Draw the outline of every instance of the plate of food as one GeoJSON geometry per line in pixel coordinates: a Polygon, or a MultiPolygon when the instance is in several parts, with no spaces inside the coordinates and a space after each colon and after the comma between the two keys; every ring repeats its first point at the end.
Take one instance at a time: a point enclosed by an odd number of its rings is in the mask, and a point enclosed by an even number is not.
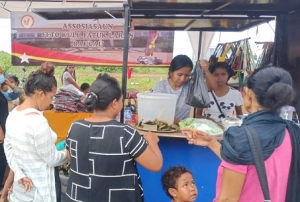
{"type": "Polygon", "coordinates": [[[141,120],[137,126],[136,128],[140,130],[153,132],[162,133],[173,133],[179,131],[179,126],[178,126],[175,124],[169,124],[165,121],[157,119],[156,119],[152,121],[147,121],[141,120]]]}

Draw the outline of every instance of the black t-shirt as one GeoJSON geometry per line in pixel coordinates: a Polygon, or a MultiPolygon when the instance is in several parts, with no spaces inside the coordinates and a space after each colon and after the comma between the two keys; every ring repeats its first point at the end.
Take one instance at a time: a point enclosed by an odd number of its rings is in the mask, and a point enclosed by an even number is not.
{"type": "Polygon", "coordinates": [[[4,132],[5,135],[5,126],[6,120],[8,116],[9,112],[8,111],[8,103],[6,99],[0,90],[0,124],[4,132]]]}
{"type": "Polygon", "coordinates": [[[132,127],[118,122],[114,120],[100,123],[92,123],[84,120],[80,120],[72,124],[66,142],[66,149],[69,150],[71,157],[71,167],[70,176],[68,184],[66,202],[73,201],[96,202],[144,202],[143,191],[141,182],[134,159],[143,153],[147,147],[147,143],[141,135],[132,127]]]}

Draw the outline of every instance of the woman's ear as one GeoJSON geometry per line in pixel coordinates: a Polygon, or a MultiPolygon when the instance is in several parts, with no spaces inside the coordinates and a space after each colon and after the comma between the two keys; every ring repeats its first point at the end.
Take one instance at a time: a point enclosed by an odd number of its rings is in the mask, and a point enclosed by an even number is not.
{"type": "Polygon", "coordinates": [[[114,99],[111,104],[111,105],[113,109],[117,109],[118,103],[116,102],[119,102],[115,99],[114,99]]]}
{"type": "Polygon", "coordinates": [[[38,91],[36,95],[38,96],[36,97],[40,99],[43,98],[44,95],[45,97],[45,93],[44,92],[40,90],[41,91],[38,91]]]}

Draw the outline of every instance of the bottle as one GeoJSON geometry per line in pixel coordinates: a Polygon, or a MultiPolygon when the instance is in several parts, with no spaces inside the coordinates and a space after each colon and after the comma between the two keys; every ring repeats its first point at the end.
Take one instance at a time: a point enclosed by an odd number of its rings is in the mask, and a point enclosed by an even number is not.
{"type": "Polygon", "coordinates": [[[132,125],[132,114],[131,107],[127,107],[129,106],[125,107],[124,114],[124,123],[128,125],[132,125]]]}

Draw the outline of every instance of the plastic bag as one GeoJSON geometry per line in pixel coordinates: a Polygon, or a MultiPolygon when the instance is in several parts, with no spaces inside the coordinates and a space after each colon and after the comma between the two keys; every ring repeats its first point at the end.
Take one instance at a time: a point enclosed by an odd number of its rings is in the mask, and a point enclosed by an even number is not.
{"type": "Polygon", "coordinates": [[[208,134],[213,136],[222,135],[223,133],[223,129],[217,124],[210,120],[204,119],[200,119],[188,118],[179,122],[180,129],[184,128],[188,128],[195,129],[202,131],[208,134]]]}
{"type": "Polygon", "coordinates": [[[198,60],[195,67],[191,77],[188,90],[188,94],[186,100],[186,104],[196,108],[206,108],[210,106],[210,100],[207,87],[204,80],[204,74],[201,68],[200,67],[199,61],[198,60]]]}

